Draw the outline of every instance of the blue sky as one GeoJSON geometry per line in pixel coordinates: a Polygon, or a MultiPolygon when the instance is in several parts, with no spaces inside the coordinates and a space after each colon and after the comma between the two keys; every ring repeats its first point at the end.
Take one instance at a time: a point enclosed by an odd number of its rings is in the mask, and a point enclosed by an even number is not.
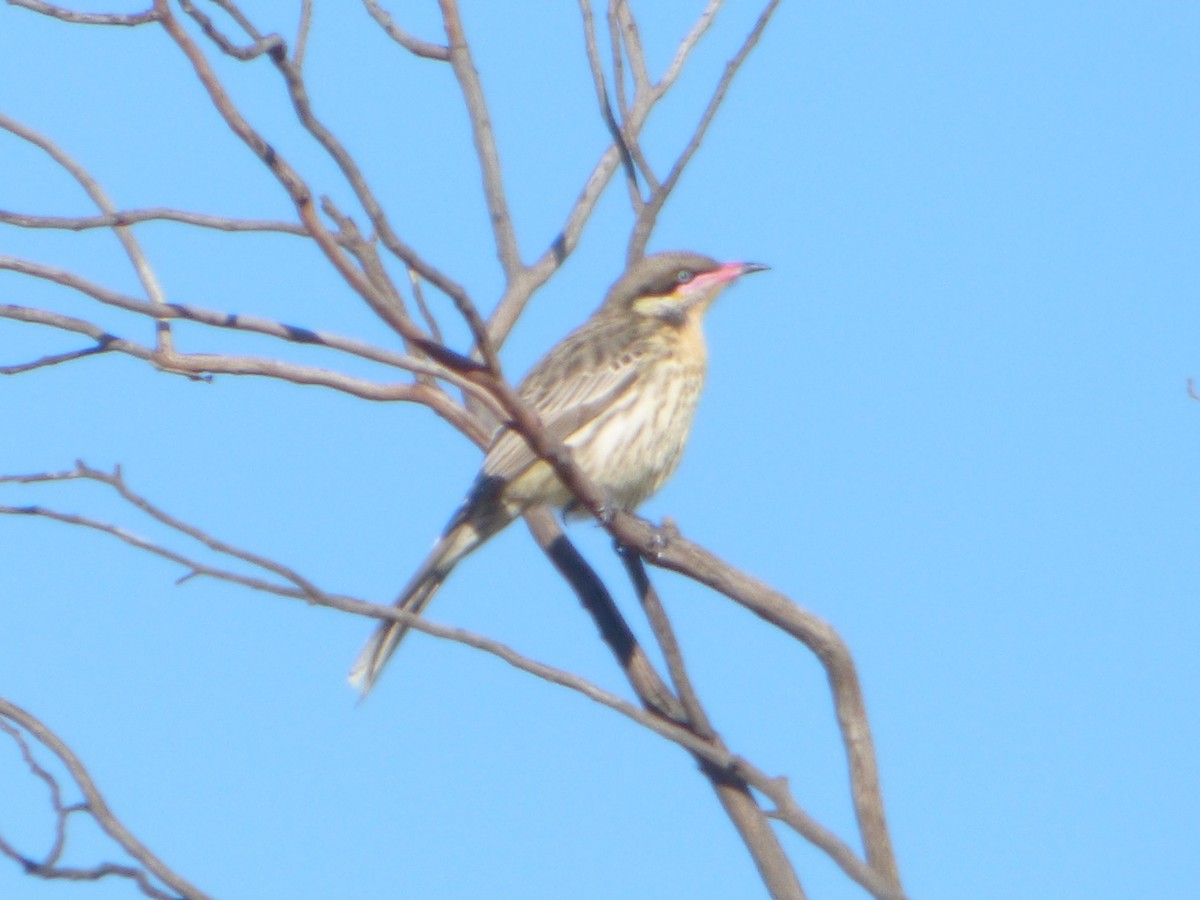
{"type": "MultiPolygon", "coordinates": [[[[728,293],[709,318],[711,377],[686,459],[674,481],[644,508],[836,625],[856,655],[873,721],[893,836],[906,886],[914,898],[1189,897],[1200,874],[1191,833],[1200,800],[1197,635],[1200,407],[1185,387],[1200,371],[1199,7],[1169,2],[942,4],[784,3],[660,221],[651,249],[683,247],[774,266],[728,293]]],[[[174,587],[180,571],[102,537],[47,522],[0,518],[0,695],[33,711],[77,750],[126,824],[176,869],[219,898],[368,896],[572,898],[756,896],[760,888],[749,859],[687,756],[608,711],[463,648],[417,636],[406,644],[370,701],[358,708],[343,678],[369,622],[200,580],[174,587]]],[[[0,381],[0,472],[122,465],[130,484],[182,518],[299,569],[323,587],[386,602],[418,563],[473,476],[479,453],[427,412],[246,378],[192,383],[107,357],[0,381]]],[[[126,207],[161,205],[250,217],[286,217],[287,199],[219,122],[161,33],[66,27],[10,7],[0,13],[0,109],[60,141],[126,207]]],[[[359,159],[403,234],[489,308],[501,286],[462,108],[449,69],[396,51],[355,4],[318,4],[307,69],[314,103],[359,159]]],[[[524,258],[543,252],[604,145],[573,3],[466,4],[463,13],[490,101],[524,258]]],[[[733,749],[789,779],[800,803],[845,837],[853,828],[824,676],[806,653],[721,597],[662,572],[655,575],[710,713],[733,749]]],[[[311,252],[289,237],[215,235],[157,223],[138,232],[172,300],[393,342],[311,252]]],[[[519,525],[464,562],[431,609],[435,620],[474,629],[624,694],[624,685],[586,617],[519,525]]],[[[630,216],[621,185],[602,202],[574,258],[538,296],[502,354],[514,377],[590,312],[620,268],[630,216]]],[[[758,9],[732,2],[651,124],[644,147],[660,168],[668,163],[758,9]]],[[[279,81],[263,62],[221,69],[247,113],[323,193],[347,193],[290,121],[279,81]]],[[[0,252],[69,267],[118,290],[138,289],[112,235],[3,231],[0,252]]],[[[0,135],[0,209],[70,215],[92,211],[69,179],[29,148],[0,135]]],[[[44,795],[0,741],[0,830],[31,853],[50,840],[44,795]]],[[[167,537],[96,488],[62,485],[0,490],[1,503],[42,503],[167,537]]],[[[0,302],[48,306],[147,339],[146,325],[3,273],[0,302]]],[[[784,838],[812,898],[864,896],[811,848],[784,838]]],[[[45,886],[0,863],[2,897],[132,897],[128,885],[45,886]]],[[[652,66],[660,71],[699,5],[640,18],[652,66]]],[[[643,632],[633,599],[602,532],[585,523],[571,531],[643,632]]],[[[74,345],[29,327],[0,321],[0,362],[17,362],[74,345]]],[[[262,341],[181,327],[182,350],[280,352],[262,341]]],[[[393,13],[416,33],[437,38],[435,5],[393,13]]],[[[69,859],[82,864],[112,853],[84,827],[69,859]]],[[[291,33],[295,15],[260,3],[260,27],[291,33]]],[[[288,357],[332,365],[332,357],[286,349],[288,357]]]]}

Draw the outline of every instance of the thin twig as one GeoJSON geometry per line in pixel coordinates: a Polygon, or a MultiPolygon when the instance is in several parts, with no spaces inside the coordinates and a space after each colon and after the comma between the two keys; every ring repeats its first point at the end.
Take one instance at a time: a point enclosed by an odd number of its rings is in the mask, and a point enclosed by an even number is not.
{"type": "Polygon", "coordinates": [[[610,55],[613,75],[614,89],[617,100],[617,108],[623,118],[627,115],[629,108],[626,90],[624,64],[623,43],[620,32],[620,22],[617,8],[623,5],[623,0],[610,0],[606,17],[609,28],[610,55]]]}
{"type": "Polygon", "coordinates": [[[617,550],[640,600],[667,666],[675,691],[685,711],[689,725],[699,736],[710,739],[716,736],[711,723],[700,702],[686,670],[678,641],[655,588],[649,579],[640,556],[637,552],[617,545],[617,550]]]}
{"type": "Polygon", "coordinates": [[[312,0],[302,0],[301,12],[297,30],[293,55],[293,63],[299,69],[303,68],[312,20],[312,0]]]}
{"type": "Polygon", "coordinates": [[[627,0],[615,0],[615,12],[620,26],[621,36],[626,56],[629,60],[636,93],[644,93],[650,89],[650,79],[639,32],[627,0]]]}
{"type": "Polygon", "coordinates": [[[85,13],[67,9],[39,0],[8,0],[9,4],[64,21],[77,24],[108,26],[124,26],[129,27],[141,25],[156,21],[158,14],[153,8],[140,13],[85,13]]]}
{"type": "MultiPolygon", "coordinates": [[[[427,384],[378,383],[321,368],[288,363],[276,359],[212,354],[164,354],[144,345],[117,337],[87,321],[39,309],[5,304],[0,306],[0,317],[40,325],[87,336],[96,341],[96,348],[88,352],[77,352],[77,358],[108,352],[122,353],[154,364],[163,370],[202,380],[212,374],[264,376],[303,385],[322,386],[368,400],[391,402],[412,402],[426,406],[472,440],[486,439],[492,430],[442,391],[427,384]]],[[[434,363],[381,350],[362,344],[364,358],[373,358],[377,361],[398,365],[419,374],[444,379],[467,391],[496,414],[495,402],[485,390],[454,372],[434,363]]],[[[247,317],[236,324],[224,326],[212,321],[206,323],[269,334],[277,327],[294,336],[286,339],[332,347],[352,352],[349,347],[360,343],[268,322],[269,330],[248,327],[256,321],[247,317]]],[[[191,314],[180,314],[187,308],[172,306],[167,311],[173,317],[192,319],[191,314]]]]}
{"type": "Polygon", "coordinates": [[[131,225],[152,221],[169,221],[228,232],[270,232],[307,237],[308,233],[302,225],[276,220],[248,220],[163,208],[121,210],[105,215],[72,217],[61,216],[29,215],[0,210],[0,223],[35,229],[53,229],[75,231],[131,225]]]}
{"type": "MultiPolygon", "coordinates": [[[[464,289],[425,261],[409,247],[397,238],[357,163],[341,142],[316,116],[312,108],[301,72],[288,60],[285,47],[281,41],[271,48],[270,57],[284,78],[295,110],[302,124],[333,159],[354,191],[384,245],[408,265],[448,295],[469,326],[484,363],[496,372],[500,371],[499,361],[482,318],[464,289]]],[[[251,128],[224,97],[226,121],[251,133],[251,128]]],[[[414,341],[421,337],[410,323],[408,329],[399,331],[406,339],[414,341]]],[[[370,291],[358,291],[374,309],[377,301],[370,291]]],[[[350,281],[350,276],[339,267],[339,272],[350,281]]],[[[320,236],[313,232],[313,237],[320,241],[320,236]]],[[[399,329],[397,322],[388,322],[399,329]]],[[[290,174],[298,180],[293,170],[290,174]]]]}
{"type": "MultiPolygon", "coordinates": [[[[496,347],[502,345],[532,296],[562,265],[575,249],[603,191],[622,161],[620,148],[615,143],[605,149],[587,177],[577,199],[565,219],[560,230],[537,260],[506,286],[504,293],[488,321],[488,333],[496,347]]],[[[679,45],[671,64],[661,80],[653,86],[638,72],[644,72],[644,60],[635,28],[626,31],[626,43],[638,88],[628,114],[624,117],[622,130],[630,151],[636,158],[640,150],[636,150],[638,137],[651,111],[669,93],[700,36],[707,30],[721,0],[710,0],[709,5],[679,45]]]]}
{"type": "MultiPolygon", "coordinates": [[[[741,777],[711,767],[702,759],[697,759],[752,856],[773,898],[803,898],[804,893],[797,876],[764,813],[750,792],[748,783],[741,777]]],[[[703,708],[688,675],[674,630],[636,550],[617,545],[617,549],[640,599],[668,668],[676,693],[686,713],[686,724],[690,731],[723,751],[726,747],[703,708]]]]}
{"type": "Polygon", "coordinates": [[[655,189],[639,215],[631,234],[627,250],[627,260],[631,262],[642,257],[661,210],[678,182],[679,178],[698,148],[724,98],[733,78],[759,40],[780,0],[769,0],[738,52],[728,63],[691,138],[660,186],[655,189]]]}
{"type": "MultiPolygon", "coordinates": [[[[208,896],[166,865],[132,834],[115,816],[87,770],[69,747],[40,721],[26,711],[0,697],[0,715],[16,723],[62,762],[84,795],[88,811],[103,831],[107,834],[149,872],[170,888],[189,900],[208,900],[208,896]]],[[[81,878],[93,880],[112,874],[135,877],[129,868],[106,864],[91,870],[66,870],[51,877],[81,878]]],[[[154,888],[153,893],[144,889],[152,886],[147,882],[137,878],[144,892],[153,897],[165,898],[169,896],[154,888]]]]}
{"type": "Polygon", "coordinates": [[[408,268],[409,281],[413,291],[414,300],[434,340],[440,344],[444,344],[440,326],[436,318],[432,313],[425,300],[424,293],[421,283],[422,279],[414,269],[408,268]]]}
{"type": "Polygon", "coordinates": [[[504,186],[498,151],[483,88],[465,36],[456,0],[438,0],[448,41],[450,62],[460,86],[471,123],[473,139],[481,169],[484,191],[498,256],[507,280],[511,282],[523,268],[504,186]]]}
{"type": "Polygon", "coordinates": [[[377,4],[377,0],[363,0],[365,6],[372,17],[392,39],[413,54],[420,57],[441,61],[448,61],[450,57],[449,47],[430,42],[414,37],[397,26],[391,16],[377,4]]]}
{"type": "Polygon", "coordinates": [[[635,213],[639,214],[644,204],[638,185],[638,171],[625,136],[620,125],[614,115],[608,94],[608,90],[599,55],[594,17],[589,0],[579,0],[584,26],[586,54],[603,120],[620,154],[630,201],[635,213]]]}
{"type": "Polygon", "coordinates": [[[226,54],[241,61],[248,61],[256,59],[282,43],[282,39],[277,35],[262,36],[237,6],[218,0],[210,0],[216,5],[224,9],[251,39],[252,43],[245,46],[238,45],[218,28],[211,18],[201,11],[189,0],[180,0],[180,6],[199,26],[204,34],[226,54]]]}
{"type": "Polygon", "coordinates": [[[672,60],[661,79],[654,87],[655,92],[661,92],[669,89],[678,78],[688,57],[698,42],[710,28],[713,21],[724,0],[709,0],[708,4],[687,34],[681,41],[672,60]]]}
{"type": "MultiPolygon", "coordinates": [[[[209,309],[185,304],[170,304],[161,309],[138,299],[103,287],[67,271],[21,259],[0,256],[0,270],[12,271],[58,284],[89,296],[103,304],[148,317],[185,320],[217,328],[261,334],[299,344],[322,346],[385,365],[419,374],[430,374],[448,381],[465,390],[479,389],[475,383],[464,378],[455,371],[412,356],[396,353],[363,341],[334,334],[291,325],[260,317],[209,309]]],[[[0,317],[30,321],[31,308],[0,304],[0,317]]],[[[75,331],[99,337],[106,333],[97,329],[97,333],[70,328],[75,331]]],[[[41,325],[58,323],[37,320],[41,325]]]]}
{"type": "MultiPolygon", "coordinates": [[[[0,127],[41,149],[76,180],[104,215],[115,215],[116,207],[104,190],[87,170],[50,139],[0,112],[0,127]]],[[[166,301],[164,293],[149,262],[132,230],[124,226],[114,226],[113,230],[125,251],[150,301],[156,306],[163,306],[166,301]]],[[[160,349],[168,351],[171,347],[171,335],[168,323],[160,321],[156,323],[156,339],[160,349]]]]}
{"type": "MultiPolygon", "coordinates": [[[[0,375],[12,375],[21,374],[102,353],[110,352],[111,348],[102,343],[97,343],[96,345],[78,350],[56,354],[46,355],[27,363],[0,365],[0,375]]],[[[148,347],[146,353],[150,353],[148,347]]]]}
{"type": "Polygon", "coordinates": [[[527,512],[525,519],[531,533],[547,557],[571,587],[596,625],[602,638],[613,654],[626,678],[646,709],[686,727],[687,715],[683,706],[656,670],[600,578],[567,537],[549,510],[543,508],[527,512]]]}
{"type": "MultiPolygon", "coordinates": [[[[742,758],[655,713],[638,708],[578,676],[530,659],[498,642],[464,630],[442,626],[389,605],[373,604],[347,596],[326,593],[288,567],[233,546],[171,516],[125,486],[121,496],[160,522],[199,541],[214,550],[256,565],[268,562],[269,570],[292,582],[306,585],[304,589],[265,582],[214,568],[133,535],[119,527],[84,517],[35,506],[20,507],[0,506],[0,515],[33,515],[100,531],[138,548],[173,561],[187,569],[190,575],[203,575],[233,582],[279,596],[305,600],[313,604],[383,620],[401,621],[425,633],[482,650],[523,671],[578,692],[610,708],[692,752],[710,766],[742,780],[776,804],[776,815],[830,854],[852,877],[879,898],[900,897],[881,888],[878,877],[845,845],[800,810],[783,779],[772,778],[742,758]]],[[[80,479],[98,481],[116,488],[118,478],[80,464],[73,471],[0,477],[0,483],[39,483],[80,479]]]]}

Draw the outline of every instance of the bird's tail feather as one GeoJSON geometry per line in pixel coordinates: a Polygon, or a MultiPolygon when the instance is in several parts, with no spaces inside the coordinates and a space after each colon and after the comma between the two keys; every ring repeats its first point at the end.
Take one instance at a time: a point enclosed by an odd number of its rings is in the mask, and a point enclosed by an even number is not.
{"type": "MultiPolygon", "coordinates": [[[[437,542],[430,554],[393,605],[414,614],[420,614],[429,603],[455,565],[501,527],[499,522],[477,521],[460,516],[437,542]]],[[[356,659],[350,671],[349,680],[365,697],[374,686],[382,670],[410,628],[408,624],[397,621],[383,621],[377,628],[356,659]]]]}

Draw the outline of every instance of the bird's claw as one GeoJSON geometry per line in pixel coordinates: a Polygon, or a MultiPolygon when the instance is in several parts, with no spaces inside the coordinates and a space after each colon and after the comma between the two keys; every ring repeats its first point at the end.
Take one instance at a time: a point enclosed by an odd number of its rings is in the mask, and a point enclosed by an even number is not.
{"type": "Polygon", "coordinates": [[[608,527],[613,523],[619,508],[611,497],[605,496],[598,507],[595,511],[596,518],[602,526],[608,527]]]}
{"type": "Polygon", "coordinates": [[[650,539],[648,550],[648,554],[656,560],[660,558],[672,540],[681,534],[674,520],[665,516],[658,528],[654,530],[650,539]]]}

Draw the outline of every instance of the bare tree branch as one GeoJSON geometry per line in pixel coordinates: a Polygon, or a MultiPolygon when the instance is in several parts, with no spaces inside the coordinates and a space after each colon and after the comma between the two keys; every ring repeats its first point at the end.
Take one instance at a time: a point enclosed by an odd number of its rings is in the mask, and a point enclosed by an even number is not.
{"type": "Polygon", "coordinates": [[[27,363],[7,365],[0,365],[0,375],[15,375],[72,361],[101,353],[108,352],[112,349],[99,342],[94,346],[64,353],[46,355],[27,363]]]}
{"type": "MultiPolygon", "coordinates": [[[[202,32],[226,54],[243,62],[256,59],[282,43],[282,38],[277,35],[263,36],[252,35],[252,43],[244,46],[238,45],[218,28],[211,18],[197,8],[188,0],[180,0],[180,6],[199,26],[202,32]]],[[[243,26],[244,30],[254,31],[246,22],[243,26]]]]}
{"type": "Polygon", "coordinates": [[[123,210],[96,216],[77,217],[30,215],[0,210],[0,223],[33,229],[53,229],[75,231],[131,225],[152,221],[169,221],[228,232],[269,232],[308,237],[308,233],[301,225],[283,221],[261,220],[247,220],[162,208],[137,210],[123,210]]]}
{"type": "Polygon", "coordinates": [[[96,880],[112,875],[133,879],[146,896],[167,900],[172,896],[154,887],[145,874],[150,874],[188,900],[208,900],[208,896],[168,867],[130,832],[113,813],[87,770],[67,745],[38,719],[9,701],[0,697],[0,728],[18,743],[26,760],[34,774],[52,784],[52,801],[56,815],[56,838],[51,853],[41,862],[18,854],[7,842],[0,842],[0,851],[21,863],[30,874],[49,879],[96,880]],[[88,812],[103,831],[142,866],[144,870],[113,864],[102,864],[91,869],[58,867],[57,862],[63,848],[66,817],[78,809],[88,812]],[[21,734],[3,720],[14,722],[62,762],[83,794],[85,801],[81,807],[64,806],[55,780],[41,767],[36,764],[21,734]]]}
{"type": "MultiPolygon", "coordinates": [[[[106,305],[152,318],[181,319],[217,328],[261,334],[294,343],[320,346],[340,351],[385,365],[421,374],[430,374],[468,390],[475,385],[453,371],[421,359],[387,350],[363,341],[291,325],[263,318],[181,304],[170,304],[161,309],[130,296],[103,287],[67,271],[21,259],[0,256],[0,271],[7,270],[55,283],[87,295],[106,305]]],[[[0,305],[0,317],[17,318],[27,322],[25,307],[0,305]]]]}
{"type": "Polygon", "coordinates": [[[610,531],[629,546],[636,547],[651,564],[675,571],[713,588],[804,643],[816,655],[825,668],[833,692],[836,712],[849,763],[852,795],[869,864],[895,892],[900,892],[899,875],[887,828],[874,748],[860,682],[849,650],[832,627],[779,592],[735,568],[675,532],[668,534],[635,517],[620,514],[612,521],[610,531]]]}
{"type": "MultiPolygon", "coordinates": [[[[697,759],[751,854],[772,897],[804,898],[804,893],[796,874],[762,810],[751,794],[748,783],[740,776],[714,768],[703,759],[697,759]]],[[[689,730],[719,749],[726,749],[699,700],[687,672],[676,636],[659,598],[636,551],[618,545],[617,549],[638,594],[666,663],[677,695],[684,709],[689,730]]]]}
{"type": "Polygon", "coordinates": [[[38,0],[8,0],[9,4],[64,21],[72,23],[89,25],[136,26],[155,21],[158,15],[156,9],[150,9],[140,13],[125,14],[109,13],[84,13],[71,10],[38,0]]]}
{"type": "Polygon", "coordinates": [[[298,69],[302,69],[304,64],[308,39],[311,31],[312,13],[312,0],[302,0],[301,13],[297,29],[297,34],[294,45],[293,62],[298,69]]]}
{"type": "MultiPolygon", "coordinates": [[[[614,89],[617,100],[617,110],[623,118],[628,114],[629,106],[626,88],[626,80],[624,68],[623,40],[621,36],[618,9],[622,4],[621,0],[610,0],[606,16],[609,29],[610,56],[613,75],[614,89]]],[[[587,15],[584,22],[592,17],[587,15]]]]}
{"type": "MultiPolygon", "coordinates": [[[[125,485],[119,471],[108,474],[79,463],[73,471],[0,477],[0,483],[38,483],[87,480],[109,485],[126,501],[162,524],[201,543],[211,550],[264,569],[292,584],[294,588],[214,568],[135,535],[122,528],[86,517],[35,506],[16,507],[0,505],[0,515],[30,515],[93,529],[185,567],[191,576],[202,575],[232,582],[266,592],[369,617],[402,621],[427,634],[461,643],[497,656],[516,668],[578,692],[618,712],[693,753],[715,772],[739,780],[768,797],[777,807],[772,815],[827,852],[849,876],[881,900],[898,900],[903,897],[832,834],[804,813],[791,795],[785,779],[772,778],[747,761],[689,728],[672,722],[655,711],[644,711],[579,677],[528,658],[498,642],[460,629],[440,625],[392,606],[377,605],[343,595],[326,593],[292,568],[227,543],[163,511],[125,485]]],[[[776,896],[803,897],[799,894],[784,892],[776,896]]],[[[647,530],[654,527],[637,519],[647,530]]]]}
{"type": "Polygon", "coordinates": [[[469,116],[497,253],[506,277],[504,293],[487,323],[466,291],[398,238],[356,161],[313,111],[303,73],[304,50],[311,24],[312,0],[302,0],[294,54],[279,35],[261,33],[233,0],[212,0],[251,41],[240,45],[188,0],[178,5],[221,52],[243,61],[267,55],[283,78],[298,121],[337,166],[375,230],[366,240],[352,217],[325,200],[321,217],[310,186],[236,107],[197,40],[167,0],[138,15],[77,14],[38,0],[10,0],[19,6],[66,21],[116,25],[158,22],[188,61],[224,122],[276,178],[295,207],[299,222],[254,222],[165,209],[119,211],[87,172],[48,139],[0,115],[0,126],[44,150],[85,188],[103,215],[71,218],[0,213],[0,222],[30,228],[114,228],[138,274],[150,302],[108,290],[62,269],[0,256],[0,268],[55,283],[106,304],[154,320],[161,338],[155,349],[120,338],[85,320],[18,306],[0,306],[0,317],[85,336],[94,345],[0,367],[0,374],[24,373],[109,352],[122,353],[192,378],[218,374],[256,375],[331,388],[369,399],[415,402],[429,407],[480,446],[487,444],[493,419],[514,428],[628,552],[624,558],[666,662],[674,692],[654,668],[603,585],[545,510],[528,513],[530,529],[596,620],[644,708],[628,703],[575,676],[526,658],[490,639],[437,625],[397,609],[325,592],[292,568],[228,544],[164,512],[127,487],[119,470],[108,474],[79,464],[73,472],[1,477],[0,482],[98,481],[111,487],[124,501],[176,533],[270,577],[241,574],[139,537],[116,525],[40,506],[0,506],[0,514],[38,517],[99,531],[185,568],[184,580],[203,576],[360,615],[405,622],[422,631],[484,650],[525,671],[582,693],[676,743],[695,757],[750,850],[773,897],[803,898],[803,891],[767,818],[777,818],[821,848],[873,896],[890,900],[903,896],[885,821],[869,725],[853,661],[839,636],[826,623],[673,532],[611,509],[575,464],[558,429],[550,434],[502,375],[496,352],[530,299],[575,248],[603,190],[623,162],[636,218],[627,250],[631,259],[642,255],[662,209],[703,139],[732,82],[779,4],[770,0],[722,75],[695,130],[663,180],[659,183],[638,142],[649,114],[676,82],[691,52],[711,25],[721,0],[711,0],[679,44],[659,83],[651,82],[636,21],[626,0],[608,0],[607,21],[617,108],[613,110],[589,0],[582,0],[586,49],[598,103],[613,142],[597,161],[556,238],[530,267],[523,264],[504,187],[495,136],[456,0],[439,0],[448,47],[421,41],[400,30],[374,0],[363,0],[368,12],[395,41],[417,56],[451,62],[469,116]],[[691,683],[672,626],[642,564],[642,558],[715,588],[807,645],[827,669],[850,769],[851,789],[868,862],[800,810],[783,779],[771,777],[726,749],[691,683]],[[393,353],[351,339],[196,307],[167,304],[129,225],[156,219],[230,231],[271,231],[311,238],[342,278],[405,342],[410,354],[393,353]],[[176,352],[169,342],[171,318],[327,348],[411,372],[417,381],[385,385],[327,369],[260,357],[176,352]],[[440,331],[420,292],[422,278],[449,296],[471,329],[482,364],[443,345],[440,331]],[[380,258],[376,241],[406,265],[416,304],[432,338],[414,320],[380,258]],[[466,408],[450,398],[438,381],[460,387],[483,408],[466,408]],[[776,805],[764,814],[755,791],[776,805]],[[638,187],[638,172],[650,190],[645,200],[638,187]]]}
{"type": "MultiPolygon", "coordinates": [[[[671,62],[660,81],[655,87],[655,92],[667,90],[678,78],[688,57],[698,42],[710,28],[714,19],[724,0],[709,0],[708,4],[691,29],[681,42],[671,62]]],[[[640,48],[640,43],[636,45],[640,48]]]]}
{"type": "MultiPolygon", "coordinates": [[[[431,383],[378,383],[322,368],[289,363],[270,358],[213,354],[183,354],[176,351],[167,354],[138,343],[119,338],[84,320],[32,308],[0,304],[0,317],[85,335],[97,342],[92,348],[44,357],[30,363],[0,366],[0,374],[10,375],[110,352],[121,353],[152,363],[162,370],[206,381],[212,375],[255,375],[310,386],[322,386],[364,399],[382,402],[411,402],[426,406],[462,433],[477,441],[486,439],[491,429],[431,383]]],[[[473,392],[483,403],[492,403],[491,398],[476,386],[441,368],[412,359],[412,368],[432,378],[435,372],[448,374],[450,380],[473,392]]]]}
{"type": "MultiPolygon", "coordinates": [[[[620,154],[631,204],[637,214],[644,205],[638,183],[638,170],[620,125],[615,118],[608,95],[607,86],[598,51],[594,17],[589,0],[579,0],[584,26],[586,52],[602,117],[620,154]]],[[[619,64],[620,54],[619,49],[615,51],[615,65],[619,64]]],[[[616,77],[621,77],[618,70],[616,77]]]]}
{"type": "MultiPolygon", "coordinates": [[[[116,207],[98,182],[79,164],[56,144],[43,135],[5,115],[0,112],[0,128],[5,130],[41,149],[74,178],[105,215],[115,215],[116,207]]],[[[156,306],[165,305],[165,296],[155,274],[131,229],[117,224],[112,229],[125,250],[150,301],[156,306]]],[[[159,348],[168,351],[171,346],[171,337],[168,323],[156,322],[156,336],[159,348]]]]}
{"type": "Polygon", "coordinates": [[[681,650],[657,592],[648,577],[640,556],[636,551],[617,545],[616,550],[625,566],[639,598],[668,668],[674,690],[680,701],[688,723],[699,736],[710,739],[715,736],[711,723],[703,709],[685,668],[681,650]]]}
{"type": "Polygon", "coordinates": [[[471,122],[473,139],[482,171],[484,191],[499,259],[507,280],[511,282],[522,268],[521,259],[503,182],[498,151],[481,82],[464,33],[457,0],[438,0],[449,47],[449,60],[460,86],[471,122]]]}
{"type": "Polygon", "coordinates": [[[389,14],[379,6],[376,0],[363,0],[365,6],[372,17],[391,38],[407,50],[417,56],[440,61],[447,61],[451,58],[449,48],[441,45],[416,38],[399,28],[389,14]]]}
{"type": "MultiPolygon", "coordinates": [[[[769,0],[738,52],[726,65],[724,72],[692,136],[661,185],[654,189],[649,200],[639,214],[630,238],[627,251],[627,260],[632,261],[644,255],[646,246],[657,222],[657,218],[684,170],[698,148],[724,98],[733,78],[757,43],[779,4],[779,0],[769,0]]],[[[703,28],[698,31],[697,38],[709,26],[702,17],[703,28]]],[[[715,12],[714,4],[710,3],[710,8],[715,12]]]]}
{"type": "MultiPolygon", "coordinates": [[[[617,141],[605,150],[587,178],[577,200],[568,214],[560,231],[537,260],[506,285],[505,291],[488,321],[489,334],[495,345],[501,346],[535,291],[553,275],[574,250],[604,189],[622,161],[622,151],[617,141]]],[[[651,111],[676,83],[684,62],[709,25],[721,0],[710,0],[709,6],[678,46],[671,65],[658,84],[637,91],[629,113],[624,117],[621,130],[627,142],[627,150],[636,158],[640,153],[637,138],[651,111]]],[[[645,67],[635,28],[626,31],[626,45],[633,63],[636,84],[643,83],[637,73],[645,67]]]]}

